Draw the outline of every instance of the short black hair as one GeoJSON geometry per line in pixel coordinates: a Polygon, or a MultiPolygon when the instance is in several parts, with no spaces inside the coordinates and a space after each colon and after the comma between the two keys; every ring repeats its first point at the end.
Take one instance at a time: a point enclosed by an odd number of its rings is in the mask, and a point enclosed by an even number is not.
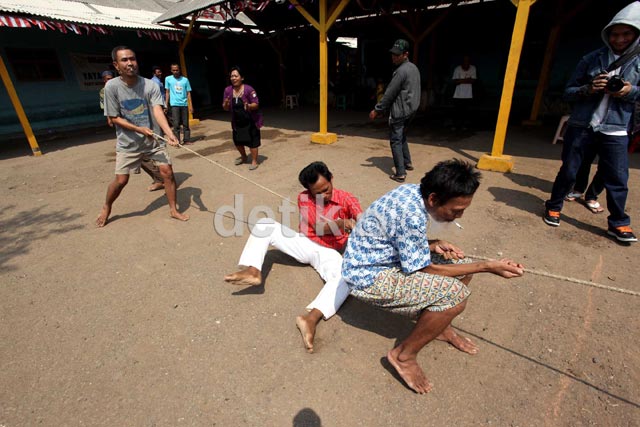
{"type": "Polygon", "coordinates": [[[232,71],[237,71],[240,77],[243,77],[243,74],[239,66],[235,65],[237,66],[232,66],[229,72],[230,75],[232,71]]]}
{"type": "Polygon", "coordinates": [[[112,59],[115,63],[117,60],[117,52],[124,50],[130,50],[135,53],[132,49],[127,46],[123,45],[120,45],[113,48],[111,54],[112,59]]]}
{"type": "Polygon", "coordinates": [[[159,69],[160,70],[162,71],[162,68],[159,66],[156,65],[152,66],[152,73],[156,73],[154,72],[159,69]]]}
{"type": "Polygon", "coordinates": [[[435,194],[438,204],[442,205],[446,203],[452,198],[464,196],[472,196],[477,190],[481,176],[480,172],[476,170],[472,164],[458,159],[453,159],[440,162],[433,167],[422,179],[420,185],[420,189],[423,199],[426,201],[430,194],[435,194]]]}
{"type": "Polygon", "coordinates": [[[310,164],[303,169],[302,170],[299,175],[299,181],[303,187],[304,187],[308,190],[311,185],[315,184],[318,180],[319,176],[323,176],[327,181],[331,181],[333,176],[329,170],[326,164],[320,161],[317,161],[310,164]]]}

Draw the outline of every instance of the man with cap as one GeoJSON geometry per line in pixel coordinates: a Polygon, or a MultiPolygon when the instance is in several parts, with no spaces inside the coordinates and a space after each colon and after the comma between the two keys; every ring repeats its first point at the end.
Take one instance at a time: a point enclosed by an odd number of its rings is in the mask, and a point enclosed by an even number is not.
{"type": "Polygon", "coordinates": [[[420,103],[421,86],[420,81],[420,73],[418,69],[408,58],[409,44],[406,40],[398,39],[390,50],[392,61],[395,67],[392,78],[386,89],[382,98],[370,113],[368,117],[372,120],[382,115],[384,111],[389,111],[390,143],[396,173],[389,175],[391,179],[397,182],[404,182],[406,178],[406,171],[414,169],[412,163],[406,136],[408,126],[414,117],[420,103]]]}

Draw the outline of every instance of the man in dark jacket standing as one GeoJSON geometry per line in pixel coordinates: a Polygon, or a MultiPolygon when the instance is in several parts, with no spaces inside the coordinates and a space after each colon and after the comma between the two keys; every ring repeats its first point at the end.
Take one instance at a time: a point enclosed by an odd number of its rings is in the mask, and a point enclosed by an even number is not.
{"type": "Polygon", "coordinates": [[[395,167],[395,174],[390,175],[391,179],[398,182],[404,182],[406,178],[406,171],[414,169],[412,163],[406,136],[408,126],[414,117],[420,103],[420,95],[421,91],[419,70],[408,58],[409,44],[406,40],[398,39],[390,50],[393,63],[396,67],[391,80],[386,89],[383,97],[370,113],[369,116],[372,120],[380,116],[386,111],[390,111],[389,121],[390,133],[390,144],[395,167]]]}
{"type": "Polygon", "coordinates": [[[605,71],[617,58],[633,51],[638,44],[640,32],[640,2],[633,2],[619,12],[601,32],[605,46],[588,54],[581,59],[565,89],[565,98],[572,103],[572,111],[565,136],[562,157],[562,165],[555,180],[550,198],[545,203],[544,223],[553,226],[559,226],[564,197],[569,193],[576,179],[576,175],[583,158],[593,158],[595,153],[599,156],[598,173],[602,179],[607,193],[607,207],[609,211],[607,233],[622,242],[633,242],[638,241],[630,226],[630,217],[625,211],[628,188],[628,144],[630,125],[636,101],[640,99],[640,57],[636,54],[629,60],[610,72],[605,71]],[[618,84],[612,85],[616,79],[618,84]]]}

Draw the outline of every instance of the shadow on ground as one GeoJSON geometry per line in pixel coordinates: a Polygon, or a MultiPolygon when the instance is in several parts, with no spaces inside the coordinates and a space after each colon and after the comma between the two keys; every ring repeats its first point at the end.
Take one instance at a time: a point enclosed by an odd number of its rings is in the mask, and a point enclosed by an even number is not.
{"type": "Polygon", "coordinates": [[[12,258],[28,254],[31,246],[39,240],[46,239],[52,235],[65,233],[84,228],[86,224],[74,223],[83,216],[79,214],[69,214],[67,210],[47,211],[47,205],[33,209],[18,211],[15,205],[0,208],[0,229],[2,233],[0,237],[0,270],[6,271],[16,269],[8,264],[12,258]]]}

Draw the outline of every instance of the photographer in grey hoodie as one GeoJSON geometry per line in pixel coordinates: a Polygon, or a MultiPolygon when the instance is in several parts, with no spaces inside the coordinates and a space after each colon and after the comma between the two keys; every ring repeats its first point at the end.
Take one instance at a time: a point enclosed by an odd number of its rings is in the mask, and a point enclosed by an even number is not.
{"type": "Polygon", "coordinates": [[[420,103],[420,73],[417,67],[408,60],[409,43],[405,40],[399,38],[390,50],[393,63],[396,67],[391,80],[386,89],[383,97],[370,113],[369,118],[373,120],[389,110],[390,144],[395,167],[395,174],[390,175],[391,179],[397,182],[404,182],[406,178],[406,171],[414,169],[412,163],[406,136],[408,126],[414,117],[420,103]]]}
{"type": "Polygon", "coordinates": [[[607,207],[609,211],[607,233],[622,242],[633,242],[638,241],[630,226],[630,217],[624,212],[628,191],[628,157],[627,148],[635,101],[640,98],[640,57],[637,55],[611,72],[603,71],[619,57],[634,50],[638,44],[640,32],[640,2],[633,2],[619,12],[601,32],[605,46],[584,56],[578,64],[565,89],[565,99],[572,104],[572,110],[564,140],[562,155],[562,165],[555,180],[550,197],[545,204],[544,222],[552,226],[559,226],[564,197],[568,194],[575,182],[578,169],[585,158],[594,158],[593,153],[599,156],[598,171],[607,193],[607,207]],[[622,78],[621,87],[614,87],[610,81],[622,78]]]}

